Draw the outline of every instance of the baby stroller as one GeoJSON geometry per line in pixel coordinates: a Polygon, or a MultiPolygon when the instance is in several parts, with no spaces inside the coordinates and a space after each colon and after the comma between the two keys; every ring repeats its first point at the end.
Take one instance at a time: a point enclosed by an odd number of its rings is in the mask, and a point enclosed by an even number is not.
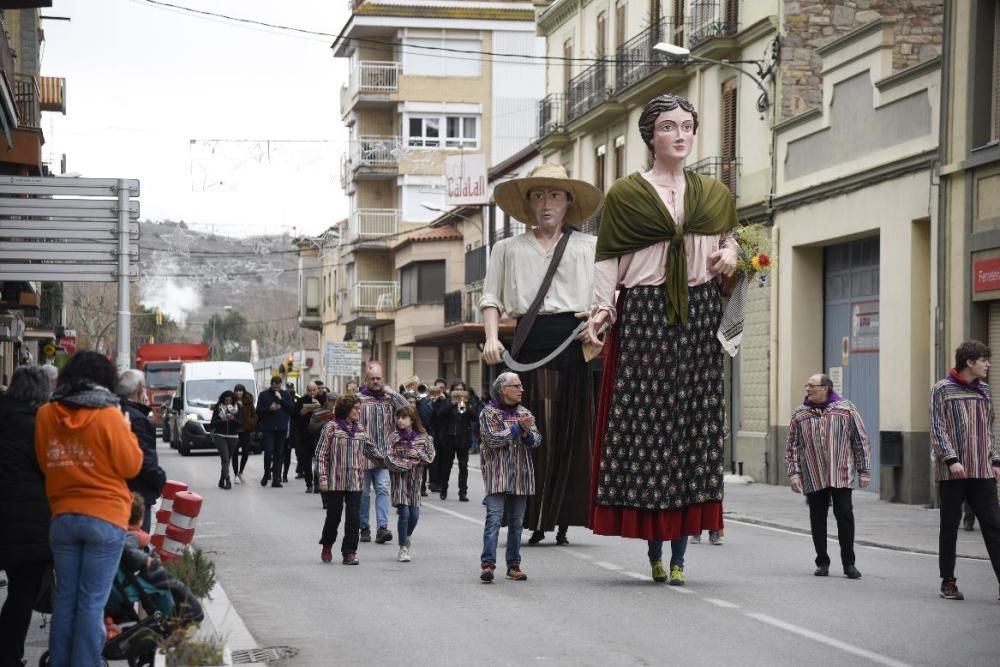
{"type": "MultiPolygon", "coordinates": [[[[174,597],[170,589],[160,587],[123,567],[119,567],[114,579],[108,601],[105,607],[105,617],[110,618],[115,625],[120,627],[120,632],[109,633],[101,656],[106,660],[127,660],[129,667],[150,667],[154,664],[155,654],[159,640],[170,635],[173,629],[172,623],[179,620],[172,617],[174,610],[174,597]],[[141,619],[136,605],[145,613],[141,619]]],[[[49,652],[45,652],[39,660],[39,667],[48,667],[49,652]]],[[[51,613],[51,606],[47,609],[36,609],[45,613],[51,613]]],[[[180,623],[184,624],[185,620],[181,618],[180,623]]]]}

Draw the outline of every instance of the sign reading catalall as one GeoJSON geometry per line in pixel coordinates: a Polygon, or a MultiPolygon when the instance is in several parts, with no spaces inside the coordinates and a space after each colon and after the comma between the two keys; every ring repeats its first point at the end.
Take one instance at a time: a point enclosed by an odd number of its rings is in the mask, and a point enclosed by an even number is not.
{"type": "Polygon", "coordinates": [[[447,189],[446,204],[450,206],[479,205],[488,204],[486,159],[484,153],[470,154],[449,155],[446,159],[446,181],[447,189]]]}

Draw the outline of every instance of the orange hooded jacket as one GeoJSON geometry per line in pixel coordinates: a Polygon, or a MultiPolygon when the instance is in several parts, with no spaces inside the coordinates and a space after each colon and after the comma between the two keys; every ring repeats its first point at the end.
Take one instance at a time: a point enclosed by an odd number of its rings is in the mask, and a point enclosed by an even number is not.
{"type": "Polygon", "coordinates": [[[137,439],[120,410],[112,406],[100,408],[80,407],[53,402],[39,408],[36,419],[35,446],[39,464],[45,476],[46,489],[53,517],[65,513],[74,513],[99,518],[127,530],[132,496],[125,481],[139,474],[143,458],[137,439]]]}

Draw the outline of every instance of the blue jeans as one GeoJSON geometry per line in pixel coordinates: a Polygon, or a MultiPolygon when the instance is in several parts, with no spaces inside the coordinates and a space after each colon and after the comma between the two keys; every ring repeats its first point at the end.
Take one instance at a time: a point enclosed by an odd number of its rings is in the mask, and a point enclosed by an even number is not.
{"type": "MultiPolygon", "coordinates": [[[[671,553],[670,566],[677,565],[683,568],[684,564],[684,558],[688,542],[687,536],[670,541],[671,553]]],[[[650,560],[657,560],[662,558],[663,544],[663,540],[650,540],[648,543],[648,556],[650,560]]]]}
{"type": "Polygon", "coordinates": [[[104,610],[122,553],[125,530],[98,518],[77,514],[60,514],[52,519],[50,526],[50,543],[53,554],[56,579],[56,589],[49,644],[50,651],[49,664],[53,667],[102,664],[101,655],[105,641],[104,610]]]}
{"type": "Polygon", "coordinates": [[[483,537],[483,551],[481,557],[481,562],[496,563],[496,555],[499,532],[502,514],[506,508],[508,525],[507,532],[506,561],[508,567],[514,563],[520,563],[520,547],[527,496],[498,493],[485,496],[484,503],[487,511],[483,537]]]}
{"type": "Polygon", "coordinates": [[[388,469],[384,468],[366,470],[360,508],[360,526],[362,530],[370,527],[369,519],[370,509],[370,487],[374,486],[376,494],[376,516],[378,528],[386,528],[388,523],[390,485],[390,477],[388,469]]]}
{"type": "Polygon", "coordinates": [[[408,546],[410,542],[409,538],[412,534],[419,520],[420,514],[420,510],[419,506],[401,504],[396,506],[398,517],[397,529],[398,537],[398,544],[401,546],[408,546]]]}

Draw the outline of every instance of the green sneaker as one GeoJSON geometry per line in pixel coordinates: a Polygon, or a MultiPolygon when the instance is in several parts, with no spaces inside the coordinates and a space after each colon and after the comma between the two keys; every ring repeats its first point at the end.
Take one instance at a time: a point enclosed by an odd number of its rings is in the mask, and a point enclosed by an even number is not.
{"type": "Polygon", "coordinates": [[[675,565],[671,565],[669,581],[669,585],[674,586],[683,586],[685,583],[683,568],[682,566],[675,565]]]}
{"type": "Polygon", "coordinates": [[[663,582],[667,581],[667,573],[661,559],[650,560],[652,572],[652,577],[655,582],[663,582]]]}

